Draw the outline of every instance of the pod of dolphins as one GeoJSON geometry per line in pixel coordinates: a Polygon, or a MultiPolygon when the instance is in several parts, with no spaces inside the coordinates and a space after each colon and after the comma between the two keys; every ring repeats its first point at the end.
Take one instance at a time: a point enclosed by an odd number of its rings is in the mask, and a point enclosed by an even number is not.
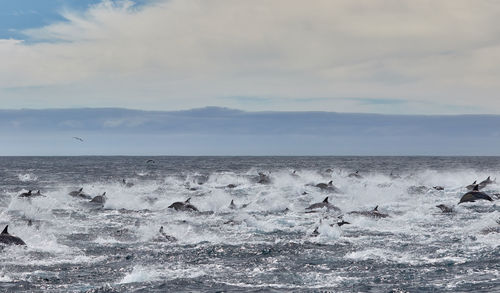
{"type": "MultiPolygon", "coordinates": [[[[480,190],[496,182],[489,177],[479,183],[475,181],[471,184],[465,187],[469,191],[463,195],[458,203],[459,204],[481,200],[493,201],[492,197],[480,190]]],[[[323,201],[312,204],[305,208],[305,213],[315,213],[323,210],[329,213],[337,214],[339,221],[329,226],[342,226],[350,223],[343,219],[342,210],[338,207],[329,202],[329,195],[323,201]]],[[[107,200],[106,193],[92,197],[84,192],[83,188],[69,192],[69,195],[75,198],[88,200],[89,203],[96,204],[103,206],[107,200]]],[[[187,212],[194,212],[207,215],[215,213],[211,211],[201,211],[190,202],[191,198],[186,199],[188,200],[174,202],[168,208],[178,211],[187,212]]],[[[26,245],[22,239],[8,233],[8,224],[0,235],[0,245],[26,245]]],[[[378,211],[378,205],[371,210],[351,211],[346,214],[350,215],[363,216],[378,219],[390,217],[389,214],[378,211]]],[[[306,186],[311,186],[330,193],[341,193],[340,189],[334,186],[333,181],[326,183],[306,184],[306,186]]],[[[19,198],[24,198],[43,197],[39,189],[35,194],[32,190],[19,194],[19,198]]],[[[175,237],[166,234],[162,225],[158,232],[160,238],[171,242],[178,241],[175,237]]],[[[267,184],[271,183],[271,179],[268,174],[258,173],[257,183],[262,184],[267,184]]],[[[415,186],[407,191],[411,194],[414,193],[424,193],[431,189],[424,186],[415,186]]],[[[440,209],[443,213],[454,213],[453,207],[442,204],[435,206],[440,209]]],[[[250,203],[243,204],[238,207],[232,199],[228,207],[230,209],[245,209],[250,203]]],[[[348,178],[359,179],[363,179],[363,176],[357,171],[348,175],[348,178]]],[[[128,187],[135,185],[123,179],[121,182],[123,186],[128,187]]],[[[317,226],[311,234],[312,237],[321,235],[317,226]]],[[[391,172],[390,179],[399,179],[401,176],[395,175],[391,172]]],[[[238,187],[234,184],[230,184],[224,187],[231,189],[238,187]]],[[[440,186],[434,186],[433,190],[445,190],[440,186]]],[[[298,176],[297,172],[293,170],[292,176],[298,176]]],[[[327,169],[325,173],[332,173],[332,169],[327,169]]],[[[500,228],[491,228],[495,231],[500,231],[500,228]]],[[[288,208],[283,211],[284,214],[290,210],[288,208]]],[[[306,195],[309,193],[305,192],[301,195],[306,195]]],[[[199,186],[204,182],[198,182],[199,186]]]]}

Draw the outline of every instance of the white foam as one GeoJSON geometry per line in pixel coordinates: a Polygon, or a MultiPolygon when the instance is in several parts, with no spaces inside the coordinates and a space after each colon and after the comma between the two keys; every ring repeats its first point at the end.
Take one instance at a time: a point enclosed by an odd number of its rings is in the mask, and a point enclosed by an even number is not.
{"type": "Polygon", "coordinates": [[[29,182],[36,181],[38,180],[38,176],[34,175],[36,174],[28,173],[24,173],[26,174],[18,174],[18,179],[22,182],[29,182]]]}

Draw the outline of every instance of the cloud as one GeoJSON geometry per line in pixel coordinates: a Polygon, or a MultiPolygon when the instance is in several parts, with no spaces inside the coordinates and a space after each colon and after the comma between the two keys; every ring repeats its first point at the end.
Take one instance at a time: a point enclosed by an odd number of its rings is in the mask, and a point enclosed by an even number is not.
{"type": "Polygon", "coordinates": [[[377,106],[377,99],[411,101],[398,106],[398,113],[500,113],[500,102],[497,98],[500,74],[500,21],[498,17],[500,6],[489,0],[419,1],[381,0],[377,1],[314,1],[278,0],[274,1],[188,0],[170,0],[135,6],[133,1],[104,1],[84,11],[62,11],[65,21],[26,31],[28,43],[18,40],[0,40],[0,92],[6,105],[13,107],[121,106],[144,109],[181,109],[210,105],[244,108],[250,110],[322,110],[358,112],[387,111],[377,106]],[[221,97],[238,97],[274,98],[272,103],[254,103],[247,99],[221,99],[221,97]],[[298,99],[329,97],[327,101],[313,100],[306,104],[289,102],[298,99]],[[365,104],[341,99],[346,98],[375,99],[365,104]],[[28,88],[24,91],[8,91],[1,88],[28,88]],[[278,97],[282,102],[273,102],[278,97]],[[421,106],[413,107],[411,102],[421,106]]]}
{"type": "Polygon", "coordinates": [[[420,155],[498,155],[500,115],[464,115],[454,116],[354,114],[323,112],[247,112],[224,108],[209,107],[184,111],[137,111],[121,109],[69,109],[47,110],[0,110],[0,136],[8,138],[0,141],[0,155],[79,155],[102,154],[112,155],[123,154],[157,155],[161,154],[176,155],[420,155]],[[82,137],[85,142],[77,145],[72,136],[82,137]]]}

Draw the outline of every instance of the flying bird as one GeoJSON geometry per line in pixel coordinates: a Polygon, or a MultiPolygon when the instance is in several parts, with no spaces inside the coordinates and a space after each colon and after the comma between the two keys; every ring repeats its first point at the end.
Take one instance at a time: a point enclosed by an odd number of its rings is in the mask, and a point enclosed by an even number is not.
{"type": "Polygon", "coordinates": [[[73,138],[82,142],[84,141],[82,138],[78,137],[73,137],[73,138]]]}

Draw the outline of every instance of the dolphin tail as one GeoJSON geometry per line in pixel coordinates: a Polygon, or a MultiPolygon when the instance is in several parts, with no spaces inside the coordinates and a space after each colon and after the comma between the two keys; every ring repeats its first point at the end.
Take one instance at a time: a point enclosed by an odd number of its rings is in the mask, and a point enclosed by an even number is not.
{"type": "Polygon", "coordinates": [[[0,233],[3,234],[9,234],[8,231],[8,225],[6,225],[6,226],[2,232],[0,233]]]}

